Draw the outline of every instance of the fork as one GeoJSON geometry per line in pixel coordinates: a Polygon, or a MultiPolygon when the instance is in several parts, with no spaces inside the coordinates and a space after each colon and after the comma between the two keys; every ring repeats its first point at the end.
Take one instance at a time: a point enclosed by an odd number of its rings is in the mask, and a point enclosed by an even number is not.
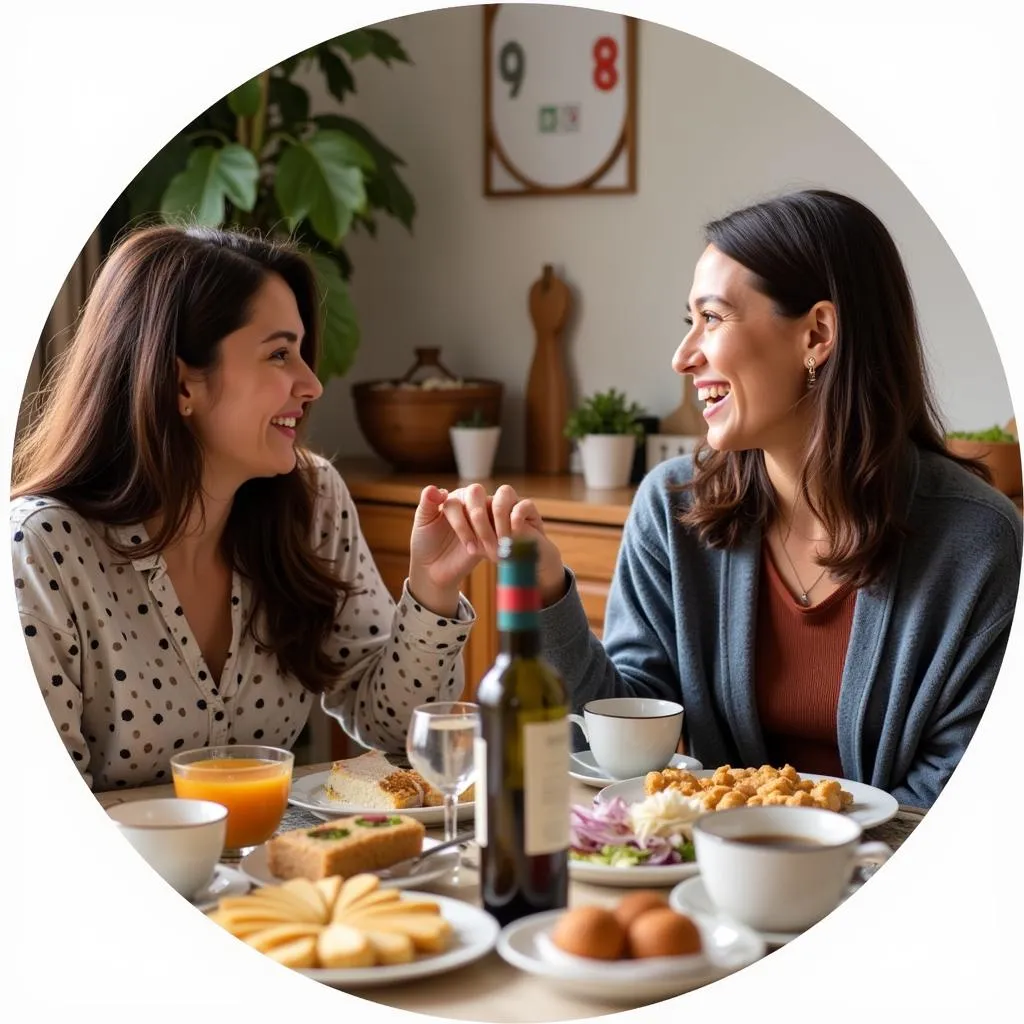
{"type": "Polygon", "coordinates": [[[387,879],[406,876],[425,859],[437,853],[472,841],[475,837],[475,831],[470,831],[457,836],[451,840],[441,842],[427,850],[413,857],[397,862],[389,867],[375,872],[382,879],[387,879]]]}

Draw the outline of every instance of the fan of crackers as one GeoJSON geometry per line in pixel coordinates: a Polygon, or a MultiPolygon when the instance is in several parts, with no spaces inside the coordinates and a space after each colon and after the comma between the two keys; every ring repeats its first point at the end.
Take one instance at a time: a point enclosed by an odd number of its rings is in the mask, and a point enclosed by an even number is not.
{"type": "Polygon", "coordinates": [[[419,955],[445,951],[454,931],[434,900],[402,897],[397,889],[380,887],[380,879],[374,874],[358,874],[346,879],[335,875],[314,882],[301,877],[275,886],[262,887],[244,896],[223,897],[209,917],[239,939],[285,966],[296,968],[359,968],[411,962],[419,955]]]}

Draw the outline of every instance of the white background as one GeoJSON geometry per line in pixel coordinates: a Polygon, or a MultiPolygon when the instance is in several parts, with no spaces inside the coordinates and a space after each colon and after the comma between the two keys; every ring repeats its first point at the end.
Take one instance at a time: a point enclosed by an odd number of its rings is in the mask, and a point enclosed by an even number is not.
{"type": "MultiPolygon", "coordinates": [[[[360,24],[411,12],[416,4],[217,3],[182,0],[172,5],[77,3],[5,7],[3,81],[6,112],[0,166],[7,230],[3,252],[3,319],[9,356],[2,427],[5,467],[29,356],[59,284],[85,239],[114,196],[169,135],[238,81],[314,42],[360,24]]],[[[5,661],[4,882],[3,1003],[21,1019],[45,1019],[73,1009],[76,1020],[181,1020],[186,1013],[231,1014],[236,1022],[359,1012],[359,1020],[399,1019],[394,1013],[307,982],[232,940],[173,895],[114,834],[81,782],[43,708],[16,621],[12,588],[0,586],[5,661]]],[[[916,196],[953,249],[982,306],[1007,369],[1014,403],[1021,404],[1020,303],[1021,61],[1009,20],[1014,5],[985,0],[937,14],[934,3],[757,1],[673,6],[672,23],[757,62],[823,104],[877,151],[916,196]]],[[[763,1023],[972,1016],[991,1022],[1017,1018],[1021,941],[1019,778],[1022,642],[1018,623],[994,698],[961,767],[927,819],[872,883],[806,936],[737,975],[678,1000],[625,1015],[622,1020],[733,1020],[744,1010],[763,1023]]],[[[616,9],[643,17],[656,5],[635,2],[616,9]]],[[[6,550],[0,577],[11,579],[6,550]]]]}

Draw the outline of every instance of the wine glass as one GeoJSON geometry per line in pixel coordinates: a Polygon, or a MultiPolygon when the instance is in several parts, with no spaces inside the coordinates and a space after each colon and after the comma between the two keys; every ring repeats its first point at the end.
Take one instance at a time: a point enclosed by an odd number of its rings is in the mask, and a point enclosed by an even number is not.
{"type": "MultiPolygon", "coordinates": [[[[478,725],[478,706],[468,701],[426,703],[413,709],[407,736],[407,756],[413,768],[440,791],[443,797],[445,841],[455,839],[457,827],[457,808],[458,794],[466,788],[474,772],[474,748],[478,725]]],[[[458,860],[453,872],[453,881],[458,878],[458,860]]]]}

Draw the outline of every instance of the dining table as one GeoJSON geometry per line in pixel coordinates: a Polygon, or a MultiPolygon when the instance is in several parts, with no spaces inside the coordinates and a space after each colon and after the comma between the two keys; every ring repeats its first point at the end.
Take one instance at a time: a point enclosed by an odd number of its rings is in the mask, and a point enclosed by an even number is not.
{"type": "MultiPolygon", "coordinates": [[[[374,987],[359,986],[351,994],[390,1007],[456,1020],[503,1022],[544,1022],[588,1018],[643,1005],[642,1000],[625,1004],[598,998],[585,998],[560,990],[541,977],[524,972],[506,962],[494,949],[479,960],[442,974],[374,987]]],[[[443,878],[422,884],[421,889],[480,905],[476,845],[469,841],[464,847],[456,882],[443,878]]],[[[864,839],[881,840],[895,852],[925,816],[924,809],[901,805],[895,815],[884,823],[864,830],[864,839]]],[[[611,907],[634,889],[569,881],[569,907],[586,904],[611,907]]],[[[104,808],[128,801],[174,795],[173,785],[158,785],[96,793],[96,798],[104,808]]],[[[277,833],[323,823],[310,811],[289,805],[278,827],[277,833]]],[[[589,806],[598,790],[574,779],[570,780],[570,802],[589,806]]],[[[295,766],[293,778],[330,770],[331,763],[295,766]]],[[[442,827],[427,829],[428,836],[443,838],[442,827]]],[[[666,898],[671,886],[662,888],[666,898]]],[[[767,946],[767,956],[776,947],[767,946]]]]}

